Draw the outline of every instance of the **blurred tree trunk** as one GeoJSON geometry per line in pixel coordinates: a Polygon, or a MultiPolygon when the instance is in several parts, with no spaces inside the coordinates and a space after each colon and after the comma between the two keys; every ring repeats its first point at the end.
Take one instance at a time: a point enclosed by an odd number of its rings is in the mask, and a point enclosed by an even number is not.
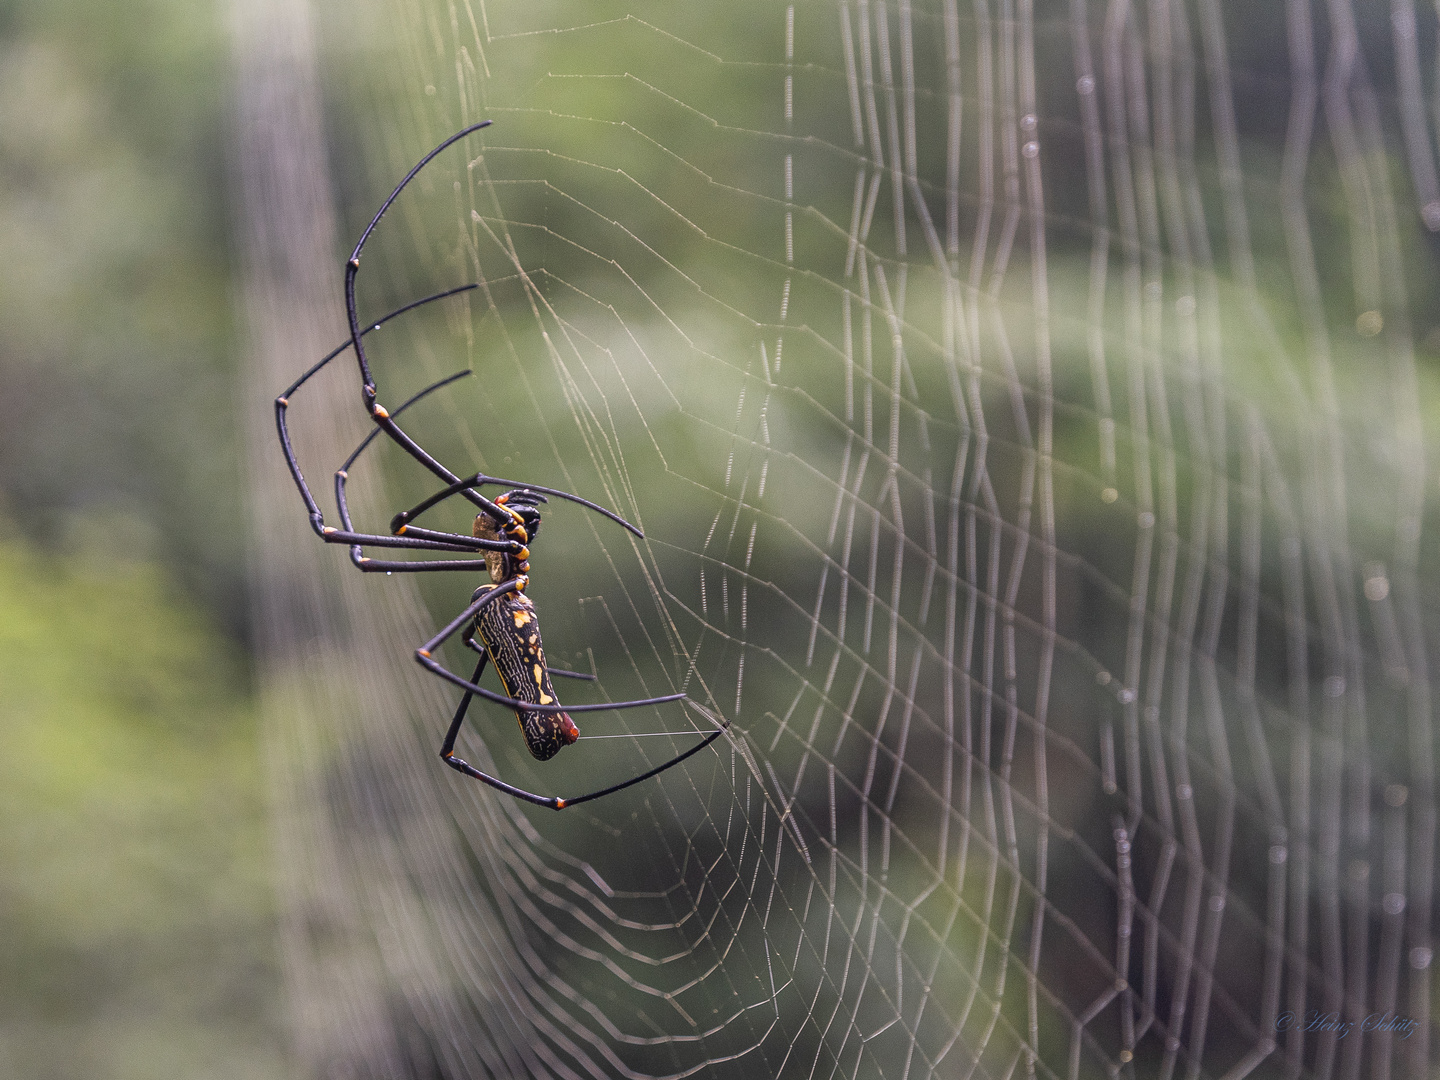
{"type": "MultiPolygon", "coordinates": [[[[295,1052],[302,1075],[402,1076],[392,1050],[395,1040],[374,975],[379,971],[363,921],[351,907],[325,805],[315,797],[317,772],[328,758],[323,734],[341,719],[337,698],[327,690],[342,676],[335,646],[350,639],[347,598],[323,586],[334,561],[312,535],[277,445],[272,399],[344,336],[341,274],[309,3],[289,0],[234,0],[231,8],[236,90],[231,144],[234,212],[242,260],[242,324],[249,334],[243,401],[252,528],[251,581],[259,686],[272,795],[285,967],[295,1052]]],[[[362,433],[356,388],[333,376],[349,374],[342,356],[330,377],[307,384],[295,441],[322,496],[330,475],[318,466],[338,460],[362,433]]]]}

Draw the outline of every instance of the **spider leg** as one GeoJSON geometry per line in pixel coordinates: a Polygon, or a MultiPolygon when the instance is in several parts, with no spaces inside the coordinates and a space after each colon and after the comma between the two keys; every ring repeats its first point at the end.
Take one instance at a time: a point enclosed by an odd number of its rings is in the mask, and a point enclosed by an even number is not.
{"type": "MultiPolygon", "coordinates": [[[[470,703],[474,695],[467,691],[462,697],[439,754],[446,763],[465,772],[473,772],[473,768],[461,759],[453,757],[454,747],[470,703]]],[[[478,682],[486,666],[488,658],[482,650],[471,681],[478,682]]]]}
{"type": "Polygon", "coordinates": [[[488,550],[511,550],[508,542],[458,536],[452,541],[440,541],[428,539],[357,533],[325,526],[320,536],[327,542],[351,544],[351,560],[357,567],[366,572],[413,572],[455,570],[466,570],[473,572],[487,568],[483,559],[409,561],[377,560],[363,555],[361,545],[365,544],[382,547],[459,552],[470,552],[488,550]]]}
{"type": "MultiPolygon", "coordinates": [[[[310,368],[275,400],[276,423],[280,442],[289,470],[307,509],[312,527],[317,534],[324,537],[326,528],[322,512],[309,488],[299,464],[288,429],[287,415],[291,397],[312,377],[353,344],[353,338],[334,349],[310,368]]],[[[422,298],[393,311],[365,328],[364,335],[379,328],[392,319],[413,309],[450,296],[477,288],[476,284],[472,283],[422,298]]]]}
{"type": "MultiPolygon", "coordinates": [[[[483,560],[460,560],[421,562],[377,561],[364,556],[361,544],[386,547],[402,547],[411,546],[441,550],[481,551],[490,550],[513,552],[517,545],[510,541],[485,540],[463,534],[415,529],[400,539],[417,543],[395,543],[396,537],[335,531],[322,535],[333,542],[353,541],[350,554],[353,563],[363,571],[416,572],[435,570],[485,570],[483,560]]],[[[375,427],[358,445],[335,474],[335,494],[342,523],[346,530],[353,530],[346,491],[350,467],[382,431],[375,427]]],[[[392,415],[398,415],[431,393],[469,374],[468,370],[453,374],[422,389],[399,406],[392,415]]]]}
{"type": "Polygon", "coordinates": [[[551,675],[587,681],[597,681],[597,676],[592,674],[576,672],[552,667],[546,665],[546,672],[551,675]]]}
{"type": "Polygon", "coordinates": [[[487,120],[466,127],[445,139],[421,159],[404,177],[380,207],[362,234],[347,263],[345,287],[347,313],[351,330],[351,339],[364,384],[367,407],[374,405],[375,385],[363,347],[354,293],[354,285],[363,248],[385,213],[413,178],[435,157],[451,145],[472,133],[490,125],[491,121],[487,120]]]}
{"type": "MultiPolygon", "coordinates": [[[[407,453],[441,479],[454,485],[460,479],[426,451],[398,426],[387,410],[377,403],[373,406],[372,417],[379,428],[407,453]]],[[[458,490],[468,501],[497,520],[504,520],[509,516],[494,503],[468,486],[462,485],[458,490]]]]}
{"type": "MultiPolygon", "coordinates": [[[[552,667],[547,664],[545,670],[550,675],[586,681],[597,681],[598,677],[593,674],[577,672],[552,667]]],[[[473,630],[472,633],[466,636],[463,643],[467,648],[482,655],[486,655],[483,646],[477,642],[473,630]]],[[[478,683],[478,676],[470,681],[478,683]]]]}
{"type": "MultiPolygon", "coordinates": [[[[558,809],[561,801],[553,797],[540,796],[506,783],[481,771],[454,754],[454,747],[473,696],[468,690],[463,696],[455,713],[440,752],[441,759],[455,770],[480,781],[504,793],[534,804],[558,809]]],[[[477,683],[487,663],[487,656],[482,652],[471,681],[477,683]]]]}
{"type": "MultiPolygon", "coordinates": [[[[597,675],[577,672],[552,667],[547,664],[545,670],[549,675],[587,681],[597,681],[597,675]]],[[[463,644],[473,651],[485,656],[484,648],[475,639],[473,632],[465,637],[463,644]]],[[[478,683],[478,675],[470,681],[478,683]]]]}
{"type": "MultiPolygon", "coordinates": [[[[598,513],[621,525],[640,538],[644,538],[643,531],[619,515],[587,499],[561,490],[539,485],[490,476],[482,472],[477,472],[471,476],[454,482],[410,509],[397,514],[391,521],[392,531],[398,530],[427,510],[442,501],[465,490],[487,485],[495,485],[528,490],[565,499],[598,513]]],[[[406,530],[417,535],[430,535],[419,530],[406,530]]]]}
{"type": "MultiPolygon", "coordinates": [[[[474,693],[468,688],[462,698],[453,717],[439,755],[445,763],[457,771],[482,782],[497,790],[527,802],[557,810],[597,799],[622,790],[649,779],[680,763],[704,749],[716,740],[728,726],[726,722],[695,745],[666,762],[644,773],[603,789],[573,798],[541,796],[509,784],[487,774],[455,755],[454,748],[474,693]]],[[[478,683],[487,663],[487,656],[482,650],[470,683],[478,683]]],[[[467,637],[467,645],[473,639],[467,637]]],[[[574,674],[567,672],[555,672],[562,674],[574,674]]]]}
{"type": "MultiPolygon", "coordinates": [[[[428,153],[409,171],[383,203],[363,233],[346,265],[345,294],[347,316],[351,332],[351,340],[362,379],[362,395],[366,410],[378,427],[408,454],[439,478],[448,483],[458,481],[457,477],[426,451],[398,426],[390,412],[377,401],[376,385],[364,347],[355,296],[355,284],[363,248],[385,213],[409,183],[434,157],[459,140],[480,129],[489,126],[490,121],[484,121],[466,127],[447,138],[428,153]]],[[[496,505],[478,493],[467,489],[463,494],[472,504],[502,520],[505,516],[496,505]]]]}
{"type": "MultiPolygon", "coordinates": [[[[474,373],[469,369],[464,369],[427,386],[413,395],[394,410],[392,415],[397,416],[433,392],[474,373]]],[[[348,475],[348,471],[358,457],[375,439],[380,433],[380,429],[376,428],[371,430],[349,456],[337,472],[337,476],[343,474],[348,475]]]]}
{"type": "MultiPolygon", "coordinates": [[[[483,542],[477,546],[474,537],[461,534],[406,527],[406,522],[443,499],[473,485],[470,481],[461,481],[451,485],[416,509],[396,516],[391,523],[392,535],[406,535],[412,538],[458,544],[468,549],[516,551],[518,545],[510,542],[483,542]]],[[[365,437],[335,474],[335,491],[342,522],[347,529],[351,529],[346,492],[349,470],[362,453],[382,431],[378,426],[365,437]]],[[[446,377],[420,390],[391,413],[394,418],[430,393],[472,373],[468,370],[446,377]]],[[[359,548],[352,550],[352,558],[359,565],[359,548]]],[[[613,517],[609,512],[597,507],[601,512],[613,517]]],[[[486,500],[487,506],[494,506],[486,500]]]]}
{"type": "Polygon", "coordinates": [[[622,702],[602,702],[574,705],[541,705],[522,701],[493,692],[467,681],[446,669],[422,649],[416,651],[419,662],[428,670],[453,684],[494,702],[513,709],[518,708],[532,712],[571,713],[616,711],[662,704],[689,699],[687,694],[679,693],[622,702]]]}
{"type": "Polygon", "coordinates": [[[728,723],[707,735],[697,744],[666,762],[639,775],[622,782],[591,793],[571,798],[560,798],[553,801],[553,808],[559,810],[567,807],[594,800],[625,789],[649,779],[684,761],[707,747],[723,734],[728,727],[728,723]]]}
{"type": "Polygon", "coordinates": [[[433,654],[444,642],[477,616],[482,609],[505,594],[519,589],[521,580],[514,578],[485,590],[435,636],[415,651],[417,661],[428,670],[468,692],[514,709],[521,709],[531,712],[561,713],[614,711],[661,704],[688,699],[688,694],[680,693],[639,700],[611,703],[593,703],[567,706],[559,704],[543,705],[511,698],[488,690],[451,672],[434,659],[433,654]]]}

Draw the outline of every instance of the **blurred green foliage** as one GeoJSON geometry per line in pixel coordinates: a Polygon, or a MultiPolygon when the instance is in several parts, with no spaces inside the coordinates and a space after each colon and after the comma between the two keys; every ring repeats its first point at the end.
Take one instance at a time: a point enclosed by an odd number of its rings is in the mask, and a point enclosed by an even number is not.
{"type": "Polygon", "coordinates": [[[0,1074],[9,1077],[272,1077],[284,1074],[278,963],[255,714],[244,640],[243,506],[234,421],[235,358],[225,147],[228,64],[222,6],[174,0],[117,5],[83,0],[0,1],[0,379],[6,405],[0,428],[0,918],[0,1074]]]}
{"type": "Polygon", "coordinates": [[[0,543],[0,741],[0,821],[0,1073],[13,1077],[280,1076],[278,976],[254,711],[239,659],[212,623],[151,564],[119,562],[103,554],[50,557],[11,537],[0,543]]]}
{"type": "Polygon", "coordinates": [[[224,127],[228,69],[220,10],[185,0],[150,0],[138,5],[13,0],[0,6],[0,384],[5,387],[6,417],[0,428],[0,499],[28,537],[53,549],[65,549],[94,514],[123,510],[147,526],[124,536],[130,554],[162,557],[189,590],[204,598],[236,634],[243,630],[242,515],[233,415],[234,329],[232,324],[224,127]]]}

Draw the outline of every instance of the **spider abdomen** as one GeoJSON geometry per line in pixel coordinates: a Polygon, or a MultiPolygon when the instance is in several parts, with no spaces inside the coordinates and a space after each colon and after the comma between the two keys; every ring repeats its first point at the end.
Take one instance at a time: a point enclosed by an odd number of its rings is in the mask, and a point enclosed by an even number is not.
{"type": "MultiPolygon", "coordinates": [[[[480,609],[477,624],[477,634],[498,674],[507,696],[516,700],[539,705],[554,705],[558,702],[548,674],[535,606],[523,593],[511,592],[480,609]]],[[[516,709],[517,718],[529,750],[537,760],[547,760],[580,737],[578,729],[567,713],[516,709]]]]}

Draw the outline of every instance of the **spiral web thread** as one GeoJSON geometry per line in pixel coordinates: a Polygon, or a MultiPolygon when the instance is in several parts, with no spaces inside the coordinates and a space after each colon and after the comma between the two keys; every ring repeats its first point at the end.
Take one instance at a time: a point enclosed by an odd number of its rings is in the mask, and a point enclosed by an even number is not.
{"type": "MultiPolygon", "coordinates": [[[[287,911],[287,961],[302,1058],[319,1075],[794,1076],[1427,1076],[1435,800],[1427,651],[1426,439],[1411,317],[1434,282],[1420,237],[1440,220],[1423,43],[1436,35],[1405,2],[1376,30],[1352,4],[1289,2],[1239,42],[1216,1],[1071,4],[1040,19],[1028,2],[757,5],[729,11],[744,35],[707,25],[715,13],[616,10],[613,18],[550,24],[548,8],[473,3],[401,6],[392,43],[411,112],[384,134],[375,177],[397,176],[443,135],[483,117],[496,126],[417,180],[416,204],[446,204],[450,226],[399,205],[367,267],[366,312],[474,278],[483,288],[444,314],[479,383],[418,406],[407,428],[459,472],[483,468],[586,494],[645,526],[646,541],[552,505],[535,548],[535,595],[554,663],[595,669],[609,698],[682,691],[734,724],[727,740],[658,780],[561,816],[519,804],[447,772],[433,756],[455,697],[411,662],[412,649],[463,604],[472,582],[449,583],[424,606],[413,578],[361,579],[332,551],[314,567],[336,612],[266,666],[287,911]],[[1265,97],[1286,103],[1268,120],[1243,115],[1265,97]]],[[[417,323],[376,347],[387,404],[447,371],[438,323],[417,323]]],[[[350,366],[315,391],[301,453],[319,484],[352,444],[316,419],[356,409],[350,366]]],[[[474,711],[461,751],[503,775],[526,767],[503,709],[474,711]]],[[[356,516],[379,524],[426,485],[392,462],[388,495],[376,471],[354,477],[356,516]]],[[[520,781],[546,793],[582,791],[601,744],[583,742],[520,781]]],[[[590,720],[596,734],[707,728],[689,708],[590,720]]],[[[308,542],[296,502],[292,523],[264,531],[278,564],[308,542]]],[[[685,741],[625,739],[624,761],[659,763],[685,741]]]]}

